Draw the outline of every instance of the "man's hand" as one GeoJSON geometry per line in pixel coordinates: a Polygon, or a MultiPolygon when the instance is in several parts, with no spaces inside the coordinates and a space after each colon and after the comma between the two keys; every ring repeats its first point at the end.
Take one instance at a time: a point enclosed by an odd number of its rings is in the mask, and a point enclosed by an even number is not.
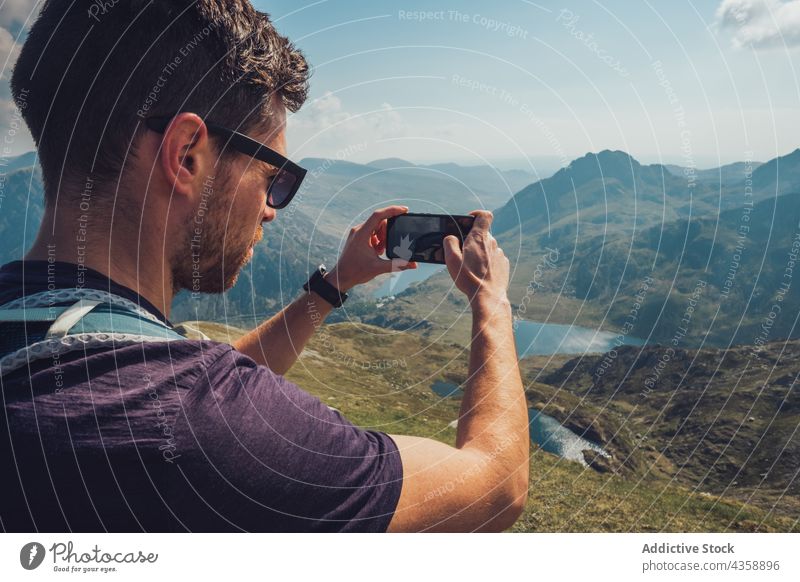
{"type": "Polygon", "coordinates": [[[471,304],[476,300],[484,298],[506,302],[510,268],[508,259],[489,230],[493,217],[492,212],[476,210],[470,213],[475,219],[473,226],[464,241],[463,250],[459,245],[458,239],[452,235],[444,238],[445,259],[448,270],[457,288],[467,296],[471,304]]]}
{"type": "Polygon", "coordinates": [[[417,268],[417,263],[396,259],[389,260],[380,258],[386,249],[386,227],[388,218],[406,213],[409,209],[404,206],[390,206],[376,211],[362,224],[351,229],[341,255],[335,267],[324,278],[342,292],[346,292],[356,285],[366,283],[381,274],[417,268]]]}

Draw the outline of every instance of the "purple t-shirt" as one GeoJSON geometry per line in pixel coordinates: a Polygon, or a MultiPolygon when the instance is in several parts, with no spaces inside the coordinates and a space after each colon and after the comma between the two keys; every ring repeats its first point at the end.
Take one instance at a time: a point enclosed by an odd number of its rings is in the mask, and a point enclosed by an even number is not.
{"type": "MultiPolygon", "coordinates": [[[[35,361],[0,378],[5,413],[0,420],[0,529],[7,531],[280,531],[385,531],[396,507],[402,484],[402,463],[395,443],[384,433],[362,430],[300,388],[226,344],[210,341],[181,340],[75,352],[35,361]]],[[[58,289],[78,286],[106,290],[131,300],[167,322],[166,318],[141,296],[93,270],[79,271],[70,263],[54,263],[49,274],[47,261],[16,261],[0,267],[0,304],[47,289],[49,281],[58,289]]]]}

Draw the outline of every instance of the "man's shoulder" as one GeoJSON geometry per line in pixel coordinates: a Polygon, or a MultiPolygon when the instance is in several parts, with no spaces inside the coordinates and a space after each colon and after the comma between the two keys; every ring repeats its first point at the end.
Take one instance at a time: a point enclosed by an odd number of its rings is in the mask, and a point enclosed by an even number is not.
{"type": "Polygon", "coordinates": [[[222,377],[229,375],[238,366],[255,366],[254,362],[248,357],[242,354],[229,344],[212,340],[187,339],[181,340],[135,343],[85,357],[88,368],[102,370],[113,360],[115,370],[125,369],[127,374],[148,373],[152,376],[156,372],[163,381],[178,382],[183,378],[198,380],[206,378],[211,374],[222,377]]]}
{"type": "Polygon", "coordinates": [[[64,389],[86,383],[102,383],[107,380],[116,384],[124,384],[126,380],[136,383],[167,384],[186,386],[206,376],[208,371],[236,367],[245,357],[228,344],[209,340],[186,340],[146,342],[136,342],[124,345],[112,345],[76,350],[61,354],[53,353],[39,359],[31,359],[27,365],[7,375],[4,379],[5,383],[14,384],[18,382],[34,385],[38,383],[53,384],[64,389]]]}

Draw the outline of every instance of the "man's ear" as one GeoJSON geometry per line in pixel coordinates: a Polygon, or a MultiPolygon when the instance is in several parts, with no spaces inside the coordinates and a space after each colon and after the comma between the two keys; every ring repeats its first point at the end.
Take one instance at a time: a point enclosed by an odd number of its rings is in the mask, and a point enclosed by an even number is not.
{"type": "Polygon", "coordinates": [[[184,112],[174,117],[164,132],[158,159],[168,183],[172,186],[171,196],[192,197],[202,189],[202,184],[209,174],[213,173],[212,169],[215,159],[215,153],[209,138],[207,128],[202,119],[194,113],[184,112]]]}

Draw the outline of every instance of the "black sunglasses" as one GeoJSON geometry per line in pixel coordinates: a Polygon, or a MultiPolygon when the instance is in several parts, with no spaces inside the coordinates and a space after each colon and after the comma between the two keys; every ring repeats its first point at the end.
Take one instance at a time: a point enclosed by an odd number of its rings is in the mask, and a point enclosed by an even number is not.
{"type": "MultiPolygon", "coordinates": [[[[241,133],[206,121],[205,123],[208,130],[227,139],[225,146],[229,145],[239,152],[276,167],[278,171],[272,178],[267,191],[267,205],[276,209],[285,208],[296,194],[306,174],[306,170],[265,145],[241,133]]],[[[159,133],[164,133],[174,116],[169,117],[154,117],[146,118],[145,122],[148,128],[159,133]]]]}

